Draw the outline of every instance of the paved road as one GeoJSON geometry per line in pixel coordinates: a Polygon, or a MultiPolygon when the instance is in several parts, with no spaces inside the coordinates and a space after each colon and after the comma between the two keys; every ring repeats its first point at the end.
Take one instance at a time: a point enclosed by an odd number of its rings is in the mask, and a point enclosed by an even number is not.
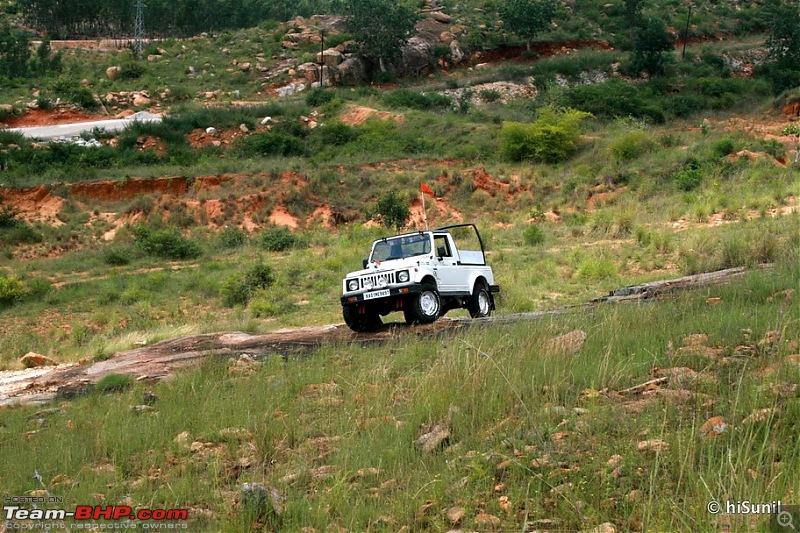
{"type": "Polygon", "coordinates": [[[124,119],[116,119],[54,125],[33,127],[10,128],[5,131],[19,132],[27,138],[36,139],[49,140],[62,138],[67,139],[80,136],[83,132],[90,132],[95,128],[101,128],[109,132],[118,132],[123,130],[135,121],[146,122],[160,122],[163,117],[145,112],[139,112],[124,119]]]}

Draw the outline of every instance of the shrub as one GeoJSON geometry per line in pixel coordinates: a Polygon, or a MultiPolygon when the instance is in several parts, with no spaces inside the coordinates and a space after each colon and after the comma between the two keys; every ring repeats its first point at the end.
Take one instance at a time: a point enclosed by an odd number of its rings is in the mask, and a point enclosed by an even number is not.
{"type": "Polygon", "coordinates": [[[398,229],[404,225],[410,214],[408,202],[395,191],[390,191],[378,199],[375,210],[375,214],[380,215],[383,225],[390,228],[394,227],[398,229]]]}
{"type": "Polygon", "coordinates": [[[267,289],[273,284],[275,280],[272,268],[264,263],[256,263],[243,272],[236,274],[228,278],[223,285],[221,291],[225,304],[230,307],[239,304],[243,305],[248,303],[256,291],[267,289]]]}
{"type": "Polygon", "coordinates": [[[0,228],[10,228],[18,226],[21,222],[17,219],[18,211],[13,206],[9,205],[4,205],[0,210],[0,228]]]}
{"type": "Polygon", "coordinates": [[[332,90],[327,90],[317,87],[306,94],[305,100],[307,105],[314,107],[320,106],[330,102],[337,96],[332,90]]]}
{"type": "Polygon", "coordinates": [[[182,236],[176,228],[167,228],[155,230],[141,225],[134,228],[134,234],[137,247],[144,253],[148,255],[170,259],[190,259],[198,257],[201,253],[201,247],[195,242],[182,236]]]}
{"type": "Polygon", "coordinates": [[[578,266],[578,276],[582,279],[597,280],[615,277],[617,274],[617,268],[613,261],[609,259],[586,259],[578,266]]]}
{"type": "Polygon", "coordinates": [[[359,131],[348,125],[337,121],[333,121],[325,124],[316,130],[320,140],[324,145],[333,146],[342,146],[357,139],[359,135],[359,131]]]}
{"type": "Polygon", "coordinates": [[[529,224],[523,232],[523,239],[526,245],[531,246],[536,246],[543,243],[545,239],[544,234],[542,230],[538,225],[534,224],[529,224]]]}
{"type": "Polygon", "coordinates": [[[533,123],[527,124],[512,122],[504,122],[501,131],[501,151],[505,157],[513,161],[531,160],[552,163],[564,161],[577,150],[577,142],[581,132],[580,125],[583,120],[591,116],[590,114],[572,109],[557,109],[550,107],[545,107],[539,111],[539,116],[533,123]]]}
{"type": "Polygon", "coordinates": [[[140,63],[132,61],[125,63],[121,65],[120,70],[118,74],[118,78],[124,80],[139,79],[145,72],[145,67],[140,63]]]}
{"type": "Polygon", "coordinates": [[[703,177],[700,166],[696,161],[692,160],[683,166],[683,167],[673,174],[673,179],[679,188],[684,191],[691,191],[698,187],[702,183],[703,177]]]}
{"type": "Polygon", "coordinates": [[[219,244],[223,248],[235,248],[243,245],[246,239],[246,233],[237,227],[233,226],[226,226],[220,233],[218,237],[219,244]]]}
{"type": "Polygon", "coordinates": [[[264,230],[260,237],[260,245],[265,249],[269,251],[282,251],[292,247],[297,243],[297,237],[287,228],[283,226],[271,226],[264,230]]]}
{"type": "Polygon", "coordinates": [[[262,132],[241,138],[237,145],[237,149],[240,154],[244,156],[303,156],[305,153],[305,147],[302,139],[292,135],[278,131],[262,132]]]}
{"type": "Polygon", "coordinates": [[[563,97],[567,105],[590,113],[595,116],[610,118],[620,118],[630,116],[648,119],[656,123],[663,123],[665,119],[662,110],[646,101],[638,87],[617,79],[613,79],[607,82],[599,84],[577,86],[565,92],[563,97]]]}
{"type": "Polygon", "coordinates": [[[735,145],[734,141],[729,137],[725,137],[727,138],[720,139],[714,142],[712,146],[712,152],[714,156],[720,158],[729,155],[735,151],[735,145]]]}
{"type": "Polygon", "coordinates": [[[106,264],[114,266],[121,266],[130,263],[132,252],[131,248],[123,247],[112,247],[105,251],[103,255],[103,259],[106,264]]]}
{"type": "Polygon", "coordinates": [[[478,93],[481,99],[488,103],[494,102],[500,99],[502,95],[499,91],[495,90],[483,90],[478,93]]]}
{"type": "Polygon", "coordinates": [[[427,94],[405,89],[398,89],[384,94],[382,98],[383,102],[392,107],[403,107],[420,110],[429,110],[435,108],[449,108],[453,101],[448,97],[437,93],[433,93],[427,94]]]}
{"type": "Polygon", "coordinates": [[[23,299],[25,295],[25,286],[23,282],[17,278],[13,276],[8,277],[0,276],[0,306],[9,306],[23,299]]]}
{"type": "Polygon", "coordinates": [[[645,132],[640,130],[631,131],[616,139],[610,144],[610,151],[613,159],[617,162],[626,162],[634,160],[646,153],[650,151],[655,147],[655,143],[649,135],[645,132]]]}
{"type": "Polygon", "coordinates": [[[121,392],[128,389],[134,385],[134,378],[128,375],[122,374],[108,374],[99,380],[95,386],[94,390],[99,393],[121,392]]]}

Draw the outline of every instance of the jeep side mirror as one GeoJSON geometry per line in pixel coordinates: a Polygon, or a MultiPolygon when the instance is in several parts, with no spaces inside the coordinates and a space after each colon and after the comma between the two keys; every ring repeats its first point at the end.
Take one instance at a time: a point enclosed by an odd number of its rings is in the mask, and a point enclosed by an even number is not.
{"type": "Polygon", "coordinates": [[[366,258],[364,258],[362,262],[363,268],[364,269],[366,269],[368,265],[368,259],[366,258]]]}

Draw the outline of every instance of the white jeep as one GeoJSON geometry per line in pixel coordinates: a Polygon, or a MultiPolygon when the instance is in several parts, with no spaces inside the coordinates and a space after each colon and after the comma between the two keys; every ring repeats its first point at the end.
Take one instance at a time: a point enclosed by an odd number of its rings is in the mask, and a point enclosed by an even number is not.
{"type": "Polygon", "coordinates": [[[474,224],[460,224],[436,229],[403,234],[374,241],[369,259],[364,259],[363,270],[348,273],[343,282],[343,295],[341,299],[344,320],[351,329],[358,332],[375,330],[383,324],[380,317],[394,311],[403,311],[407,323],[432,323],[451,309],[466,308],[473,318],[489,316],[495,308],[494,293],[499,292],[499,286],[495,284],[492,269],[486,263],[483,243],[474,224]],[[479,250],[459,250],[453,235],[461,242],[465,238],[477,243],[479,250]]]}

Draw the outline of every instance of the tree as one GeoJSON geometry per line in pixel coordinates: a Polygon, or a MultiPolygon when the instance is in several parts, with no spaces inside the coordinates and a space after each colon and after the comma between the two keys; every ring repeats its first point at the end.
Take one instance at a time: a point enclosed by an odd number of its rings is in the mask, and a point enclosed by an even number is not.
{"type": "Polygon", "coordinates": [[[12,28],[6,24],[0,27],[0,78],[4,77],[11,78],[21,78],[26,76],[28,72],[28,64],[30,56],[30,51],[29,49],[30,41],[27,33],[12,28]]]}
{"type": "Polygon", "coordinates": [[[548,163],[556,163],[564,161],[576,152],[581,132],[581,123],[592,115],[583,111],[567,108],[561,109],[548,106],[540,109],[538,118],[534,122],[527,124],[515,122],[504,122],[501,131],[500,151],[510,161],[520,161],[529,160],[548,163]]]}
{"type": "Polygon", "coordinates": [[[662,74],[665,69],[666,57],[663,53],[674,50],[674,41],[668,32],[663,21],[653,18],[643,19],[637,32],[634,51],[634,61],[633,68],[638,73],[644,71],[651,75],[662,74]]]}
{"type": "Polygon", "coordinates": [[[769,50],[770,59],[781,65],[796,69],[800,68],[800,8],[796,1],[772,0],[766,7],[768,24],[771,31],[766,43],[769,50]]]}
{"type": "Polygon", "coordinates": [[[401,197],[396,191],[391,191],[379,198],[376,206],[375,213],[381,216],[381,219],[385,227],[399,229],[404,225],[410,214],[408,202],[401,197]]]}
{"type": "Polygon", "coordinates": [[[506,29],[511,32],[526,40],[526,46],[529,53],[531,49],[530,45],[533,38],[547,28],[554,17],[556,12],[556,3],[552,0],[504,0],[499,9],[500,16],[506,29]]]}
{"type": "Polygon", "coordinates": [[[378,59],[381,71],[386,72],[385,60],[391,60],[399,55],[402,47],[408,40],[414,30],[415,25],[418,18],[416,11],[406,5],[390,0],[344,0],[343,5],[350,32],[354,40],[362,43],[364,54],[378,59]]]}

